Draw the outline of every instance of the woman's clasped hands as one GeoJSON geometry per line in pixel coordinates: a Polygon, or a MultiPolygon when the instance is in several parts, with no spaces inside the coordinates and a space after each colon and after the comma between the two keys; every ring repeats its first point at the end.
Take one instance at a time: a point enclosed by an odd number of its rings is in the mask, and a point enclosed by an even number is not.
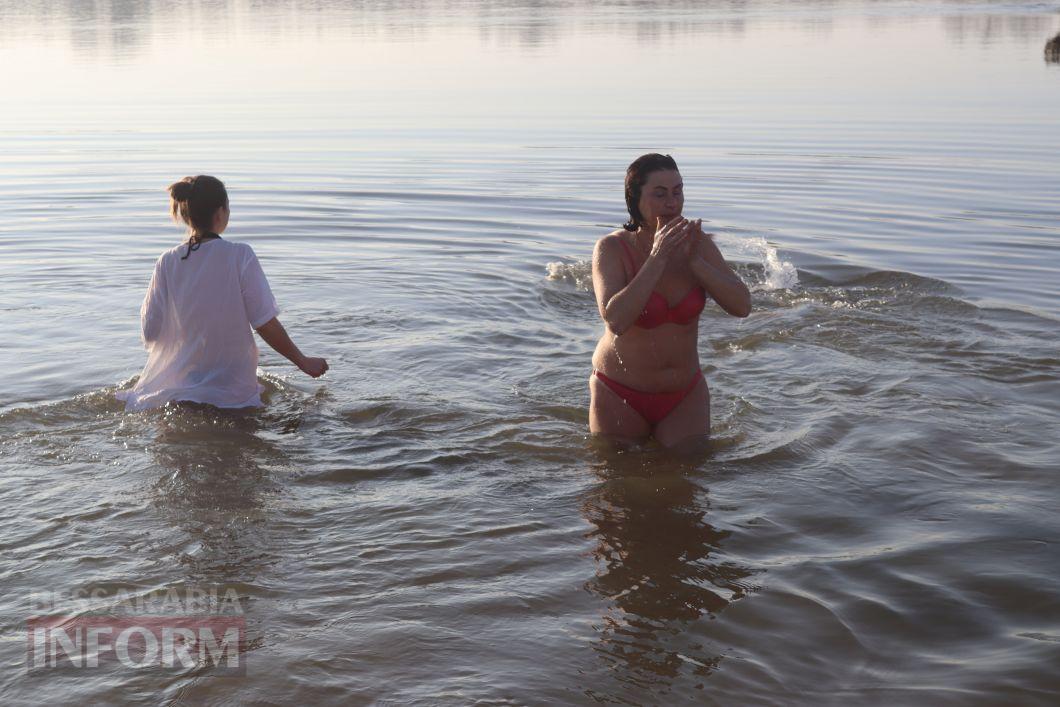
{"type": "Polygon", "coordinates": [[[690,257],[695,253],[701,239],[708,238],[714,234],[705,234],[702,228],[702,219],[691,220],[681,216],[677,216],[664,224],[661,217],[657,219],[657,228],[654,238],[651,255],[666,259],[676,254],[686,257],[690,257]]]}

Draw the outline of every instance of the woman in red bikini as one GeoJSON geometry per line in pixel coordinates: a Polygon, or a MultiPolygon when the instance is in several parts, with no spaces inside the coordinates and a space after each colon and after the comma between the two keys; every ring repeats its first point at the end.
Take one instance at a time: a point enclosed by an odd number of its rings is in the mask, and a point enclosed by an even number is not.
{"type": "Polygon", "coordinates": [[[598,240],[593,254],[593,281],[599,312],[607,327],[593,354],[594,371],[590,378],[590,432],[626,441],[640,441],[650,435],[669,448],[690,439],[707,437],[710,431],[709,390],[701,371],[697,347],[699,316],[709,295],[726,313],[745,318],[751,310],[749,290],[724,259],[710,235],[703,232],[700,220],[683,219],[683,183],[675,162],[669,155],[649,154],[636,159],[626,171],[625,194],[630,220],[625,227],[598,240]]]}

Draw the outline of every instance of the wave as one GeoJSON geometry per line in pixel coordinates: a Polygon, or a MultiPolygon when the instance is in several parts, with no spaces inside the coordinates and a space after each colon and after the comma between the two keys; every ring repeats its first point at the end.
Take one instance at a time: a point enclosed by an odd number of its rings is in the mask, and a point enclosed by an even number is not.
{"type": "MultiPolygon", "coordinates": [[[[134,375],[118,383],[57,400],[16,405],[0,413],[0,428],[10,431],[37,426],[54,427],[94,420],[121,416],[125,413],[124,404],[115,398],[115,392],[135,386],[140,376],[134,375]]],[[[252,411],[218,408],[211,406],[185,405],[173,403],[139,413],[130,413],[129,416],[152,417],[162,416],[172,421],[183,419],[189,421],[196,420],[211,426],[222,420],[253,417],[268,419],[276,417],[276,410],[290,408],[292,403],[309,402],[309,397],[299,391],[282,378],[259,370],[258,381],[264,388],[262,395],[265,406],[252,411]]]]}

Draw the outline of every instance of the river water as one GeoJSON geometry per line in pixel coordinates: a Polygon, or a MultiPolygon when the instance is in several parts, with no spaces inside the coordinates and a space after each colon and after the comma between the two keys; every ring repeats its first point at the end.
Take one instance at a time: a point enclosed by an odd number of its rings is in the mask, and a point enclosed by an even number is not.
{"type": "Polygon", "coordinates": [[[1055,704],[1060,698],[1060,516],[1057,511],[1060,281],[1060,58],[1045,47],[1060,31],[1060,2],[419,2],[4,2],[0,2],[0,541],[0,701],[57,702],[408,704],[1055,704]],[[706,308],[699,347],[713,399],[713,442],[703,457],[675,458],[653,446],[616,452],[587,436],[589,356],[602,330],[589,284],[592,243],[624,220],[623,169],[647,150],[674,154],[686,182],[686,215],[704,218],[753,291],[754,314],[743,321],[706,308]],[[315,382],[263,349],[267,407],[251,415],[178,408],[127,415],[112,398],[143,366],[137,314],[155,257],[182,237],[166,216],[166,184],[197,172],[225,179],[233,205],[228,237],[255,247],[295,341],[333,369],[315,382]],[[218,677],[205,667],[161,674],[110,663],[97,669],[26,671],[26,623],[44,592],[64,614],[118,612],[119,597],[217,589],[236,591],[247,628],[244,677],[218,677]]]}

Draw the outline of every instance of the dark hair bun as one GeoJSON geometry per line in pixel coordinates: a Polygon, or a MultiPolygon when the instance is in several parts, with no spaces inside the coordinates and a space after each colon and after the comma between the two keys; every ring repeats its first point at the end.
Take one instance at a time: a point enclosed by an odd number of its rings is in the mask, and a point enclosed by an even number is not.
{"type": "Polygon", "coordinates": [[[186,178],[169,186],[168,190],[173,200],[179,202],[185,202],[189,200],[192,190],[192,184],[190,178],[186,178]]]}
{"type": "Polygon", "coordinates": [[[207,175],[199,175],[194,177],[190,176],[172,184],[167,188],[171,197],[170,210],[174,220],[183,221],[194,232],[201,234],[210,232],[218,209],[228,205],[227,191],[223,183],[215,177],[207,175]]]}

